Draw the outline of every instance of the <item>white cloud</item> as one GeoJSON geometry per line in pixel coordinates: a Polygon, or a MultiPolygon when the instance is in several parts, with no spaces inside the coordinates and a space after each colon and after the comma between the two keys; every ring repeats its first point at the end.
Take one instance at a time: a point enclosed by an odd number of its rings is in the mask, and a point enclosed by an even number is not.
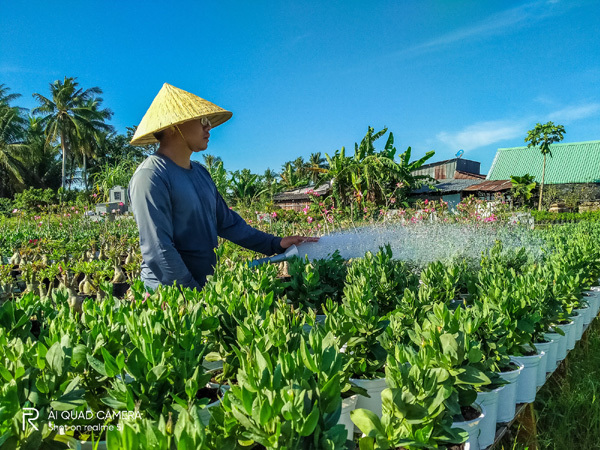
{"type": "Polygon", "coordinates": [[[586,103],[588,104],[570,105],[546,114],[537,113],[520,118],[477,122],[467,126],[460,130],[452,132],[442,131],[436,135],[437,140],[453,150],[463,149],[467,151],[508,140],[525,137],[528,130],[533,128],[537,122],[544,122],[551,120],[561,124],[565,124],[600,115],[600,103],[586,103]]]}
{"type": "Polygon", "coordinates": [[[399,55],[404,55],[419,54],[445,47],[452,43],[501,34],[508,31],[512,31],[521,26],[527,26],[559,12],[553,8],[548,8],[548,3],[543,1],[535,1],[496,13],[470,26],[461,28],[409,48],[401,50],[394,54],[399,55]]]}
{"type": "Polygon", "coordinates": [[[590,103],[579,105],[569,106],[554,112],[548,115],[549,120],[556,121],[560,123],[566,123],[595,116],[600,112],[600,103],[590,103]]]}
{"type": "Polygon", "coordinates": [[[437,134],[437,139],[445,144],[449,147],[456,150],[463,149],[467,151],[499,142],[504,140],[511,139],[524,135],[524,131],[527,123],[523,120],[514,121],[508,120],[498,120],[496,121],[478,122],[468,126],[461,130],[456,132],[447,132],[443,131],[437,134]]]}

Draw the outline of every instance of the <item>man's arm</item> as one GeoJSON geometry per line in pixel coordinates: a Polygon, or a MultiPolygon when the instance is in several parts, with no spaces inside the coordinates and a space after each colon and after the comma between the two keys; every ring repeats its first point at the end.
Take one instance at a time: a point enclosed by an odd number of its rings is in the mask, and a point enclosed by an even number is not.
{"type": "Polygon", "coordinates": [[[285,250],[281,247],[281,238],[263,232],[252,227],[245,222],[240,215],[229,208],[223,198],[217,191],[216,207],[217,223],[217,234],[222,237],[248,249],[262,253],[266,255],[271,255],[277,253],[281,253],[285,250]]]}
{"type": "Polygon", "coordinates": [[[199,283],[194,279],[174,245],[173,234],[172,208],[169,189],[165,182],[157,175],[149,169],[141,169],[133,176],[129,190],[130,198],[135,219],[139,229],[141,253],[144,261],[162,285],[172,285],[175,280],[179,286],[201,289],[199,283]]]}

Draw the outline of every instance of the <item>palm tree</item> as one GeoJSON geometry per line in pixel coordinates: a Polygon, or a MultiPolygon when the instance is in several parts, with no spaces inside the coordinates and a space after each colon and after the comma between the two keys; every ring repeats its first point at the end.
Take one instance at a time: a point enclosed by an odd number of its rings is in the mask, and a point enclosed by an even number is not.
{"type": "Polygon", "coordinates": [[[5,195],[12,195],[16,191],[25,187],[24,175],[27,171],[25,167],[18,158],[18,153],[25,137],[27,120],[22,115],[23,109],[18,107],[11,106],[10,102],[20,97],[20,94],[8,94],[9,89],[4,84],[0,84],[0,177],[2,180],[0,187],[0,194],[5,195]]]}
{"type": "Polygon", "coordinates": [[[48,188],[57,189],[59,187],[60,164],[57,158],[59,152],[56,145],[50,146],[46,144],[46,139],[40,118],[28,117],[28,125],[23,143],[19,147],[16,156],[19,160],[27,169],[25,176],[25,181],[28,186],[43,189],[48,188]]]}
{"type": "Polygon", "coordinates": [[[262,187],[257,174],[252,174],[249,169],[243,169],[240,171],[235,171],[231,173],[231,185],[234,198],[237,202],[247,206],[258,199],[266,190],[264,187],[262,187]]]}
{"type": "Polygon", "coordinates": [[[565,130],[563,125],[555,125],[551,121],[543,125],[539,123],[537,123],[535,128],[528,131],[528,134],[524,141],[528,143],[528,147],[539,147],[540,150],[543,156],[543,161],[542,176],[540,186],[540,193],[538,206],[538,210],[542,210],[542,198],[544,185],[546,161],[546,155],[548,154],[552,157],[550,146],[553,143],[562,141],[565,130]]]}
{"type": "Polygon", "coordinates": [[[104,122],[112,117],[112,112],[108,109],[102,109],[100,106],[102,99],[97,97],[89,99],[83,106],[91,111],[90,117],[90,121],[81,129],[80,134],[81,139],[76,140],[78,144],[77,149],[74,155],[78,160],[81,156],[82,174],[83,188],[88,189],[88,179],[87,175],[88,165],[88,158],[96,159],[101,152],[102,143],[106,141],[106,136],[113,131],[113,127],[104,122]]]}
{"type": "Polygon", "coordinates": [[[307,170],[307,165],[304,160],[302,156],[298,157],[292,162],[293,168],[296,172],[299,178],[303,178],[306,174],[307,170]]]}
{"type": "Polygon", "coordinates": [[[292,189],[297,187],[301,182],[300,177],[294,167],[292,162],[287,162],[283,167],[281,172],[279,176],[280,176],[282,185],[286,189],[292,189]]]}
{"type": "Polygon", "coordinates": [[[218,163],[222,162],[222,158],[211,154],[203,154],[204,165],[210,173],[214,167],[215,168],[218,163]]]}
{"type": "Polygon", "coordinates": [[[57,80],[50,84],[51,99],[36,93],[32,95],[41,105],[34,109],[32,113],[40,115],[48,143],[59,140],[62,154],[62,178],[61,185],[64,189],[66,182],[66,159],[72,148],[78,151],[81,147],[80,143],[83,138],[91,139],[97,131],[110,131],[110,126],[103,122],[113,114],[108,110],[100,110],[98,106],[103,100],[94,96],[101,94],[102,90],[98,86],[83,90],[73,77],[65,77],[63,81],[57,80]]]}
{"type": "Polygon", "coordinates": [[[322,177],[323,174],[327,172],[327,162],[326,158],[322,157],[320,151],[315,153],[311,153],[307,166],[307,170],[309,174],[309,177],[313,184],[317,184],[318,180],[322,177]]]}

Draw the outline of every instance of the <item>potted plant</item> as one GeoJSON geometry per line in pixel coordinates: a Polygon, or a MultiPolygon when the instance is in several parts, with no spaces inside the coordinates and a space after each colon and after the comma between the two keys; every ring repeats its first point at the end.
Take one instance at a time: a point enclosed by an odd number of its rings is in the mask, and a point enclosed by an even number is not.
{"type": "Polygon", "coordinates": [[[338,338],[341,346],[351,359],[347,369],[352,383],[365,390],[367,395],[360,395],[357,402],[357,408],[364,408],[369,409],[379,415],[381,414],[381,393],[386,386],[384,366],[387,356],[387,352],[382,344],[383,332],[390,321],[380,316],[378,305],[372,299],[374,294],[369,290],[347,288],[342,305],[326,313],[325,328],[338,338]]]}
{"type": "Polygon", "coordinates": [[[216,411],[209,427],[224,440],[241,441],[247,446],[258,444],[268,448],[283,446],[290,449],[342,449],[346,447],[347,430],[338,423],[342,406],[339,370],[342,363],[341,354],[332,346],[324,347],[319,358],[307,352],[307,347],[302,345],[300,350],[275,356],[263,351],[256,346],[239,354],[240,368],[238,375],[238,384],[232,386],[223,399],[220,410],[216,411]]]}

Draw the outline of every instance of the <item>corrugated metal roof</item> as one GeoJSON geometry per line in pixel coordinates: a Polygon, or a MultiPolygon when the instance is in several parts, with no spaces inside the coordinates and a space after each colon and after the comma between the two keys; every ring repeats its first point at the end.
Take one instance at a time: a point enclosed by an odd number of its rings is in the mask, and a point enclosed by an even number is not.
{"type": "Polygon", "coordinates": [[[307,186],[297,189],[277,194],[273,196],[273,201],[294,200],[302,200],[309,199],[308,191],[312,191],[317,193],[320,195],[327,195],[331,188],[331,181],[328,181],[316,187],[314,186],[307,186]]]}
{"type": "Polygon", "coordinates": [[[456,179],[485,179],[487,175],[479,174],[475,174],[467,172],[456,170],[453,178],[456,179]]]}
{"type": "MultiPolygon", "coordinates": [[[[546,163],[545,184],[579,183],[600,183],[600,141],[588,141],[584,142],[552,144],[550,147],[553,157],[547,156],[546,163]]],[[[541,182],[543,157],[539,149],[525,147],[503,148],[498,149],[487,179],[492,180],[506,180],[513,176],[521,176],[528,174],[535,176],[535,182],[541,182]]]]}
{"type": "Polygon", "coordinates": [[[427,186],[423,186],[420,188],[412,191],[411,194],[441,193],[455,193],[460,192],[464,190],[469,186],[480,183],[480,180],[476,179],[449,179],[434,185],[434,189],[432,189],[427,186]]]}
{"type": "Polygon", "coordinates": [[[497,192],[511,189],[512,183],[508,180],[502,180],[496,181],[488,180],[481,183],[470,186],[464,189],[467,191],[476,191],[497,192]]]}

